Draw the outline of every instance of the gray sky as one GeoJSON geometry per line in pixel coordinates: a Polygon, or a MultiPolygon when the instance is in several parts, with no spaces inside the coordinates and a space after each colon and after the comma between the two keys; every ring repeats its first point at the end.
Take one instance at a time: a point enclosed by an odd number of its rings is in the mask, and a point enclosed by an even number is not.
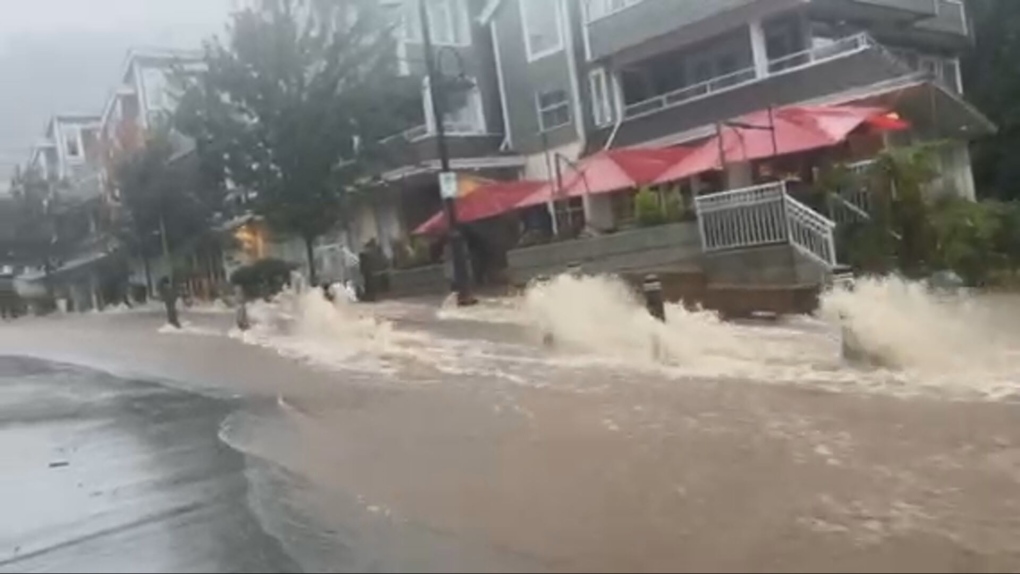
{"type": "Polygon", "coordinates": [[[5,190],[13,164],[25,162],[30,145],[41,136],[47,118],[58,112],[99,112],[116,81],[127,50],[134,46],[198,48],[202,38],[222,31],[231,8],[238,0],[0,0],[3,10],[0,22],[0,189],[5,190]]]}

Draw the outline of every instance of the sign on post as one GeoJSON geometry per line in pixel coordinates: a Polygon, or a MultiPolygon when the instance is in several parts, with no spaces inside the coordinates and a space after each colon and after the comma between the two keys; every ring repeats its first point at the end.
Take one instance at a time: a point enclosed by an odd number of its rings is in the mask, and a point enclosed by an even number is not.
{"type": "Polygon", "coordinates": [[[455,199],[457,196],[457,174],[454,172],[440,172],[439,178],[441,197],[445,199],[455,199]]]}

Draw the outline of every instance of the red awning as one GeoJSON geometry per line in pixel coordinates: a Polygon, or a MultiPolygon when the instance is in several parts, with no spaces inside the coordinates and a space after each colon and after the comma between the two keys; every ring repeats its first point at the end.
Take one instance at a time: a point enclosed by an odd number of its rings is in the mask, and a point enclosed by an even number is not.
{"type": "MultiPolygon", "coordinates": [[[[492,182],[483,184],[462,194],[455,202],[458,220],[462,222],[471,222],[497,216],[516,209],[517,204],[543,186],[544,182],[523,180],[510,182],[492,182]]],[[[441,209],[413,232],[420,235],[438,235],[447,232],[447,223],[445,213],[441,209]]]]}
{"type": "Polygon", "coordinates": [[[557,190],[554,184],[548,183],[517,205],[521,208],[546,203],[554,199],[559,200],[567,198],[606,193],[635,188],[650,184],[667,169],[676,164],[692,152],[691,148],[678,147],[666,148],[624,148],[602,151],[583,159],[575,166],[563,166],[563,189],[557,190]]]}
{"type": "Polygon", "coordinates": [[[909,125],[887,108],[851,106],[793,106],[775,109],[770,114],[768,110],[758,111],[722,125],[722,146],[718,135],[712,138],[655,179],[657,183],[669,183],[701,173],[721,169],[723,156],[726,164],[736,163],[833,146],[842,142],[855,130],[863,126],[886,131],[906,129],[909,125]]]}

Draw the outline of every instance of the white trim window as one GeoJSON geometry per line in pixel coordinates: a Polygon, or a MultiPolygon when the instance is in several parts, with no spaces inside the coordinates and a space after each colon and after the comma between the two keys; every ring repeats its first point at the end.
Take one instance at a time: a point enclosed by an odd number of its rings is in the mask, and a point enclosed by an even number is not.
{"type": "MultiPolygon", "coordinates": [[[[486,125],[481,93],[477,82],[472,80],[473,84],[464,95],[463,105],[454,110],[448,110],[444,112],[444,126],[448,135],[476,135],[486,133],[486,125]]],[[[428,88],[429,84],[427,77],[423,81],[423,102],[428,133],[433,135],[436,131],[436,125],[432,105],[431,92],[428,88]]]]}
{"type": "Polygon", "coordinates": [[[585,22],[590,23],[609,16],[642,2],[644,0],[587,0],[584,2],[585,12],[585,22]]]}
{"type": "MultiPolygon", "coordinates": [[[[456,46],[463,47],[471,45],[470,28],[469,19],[464,0],[425,0],[429,19],[431,39],[433,44],[443,46],[456,46]]],[[[422,30],[418,0],[405,2],[405,12],[402,37],[407,41],[417,43],[422,42],[422,30]]]]}
{"type": "Polygon", "coordinates": [[[546,132],[570,124],[571,120],[571,109],[568,90],[558,88],[536,93],[536,105],[538,114],[540,130],[546,132]]]}
{"type": "Polygon", "coordinates": [[[77,126],[63,126],[60,131],[62,137],[65,155],[68,159],[73,160],[82,159],[84,154],[83,149],[83,145],[80,128],[77,126]]]}
{"type": "Polygon", "coordinates": [[[589,75],[589,84],[593,119],[596,126],[601,127],[612,123],[614,119],[613,100],[613,95],[610,89],[611,84],[608,80],[607,74],[605,68],[598,68],[591,71],[589,75]]]}
{"type": "Polygon", "coordinates": [[[959,58],[953,58],[921,53],[914,50],[893,48],[889,50],[904,63],[912,69],[929,74],[945,87],[958,93],[963,93],[962,77],[959,58]]]}
{"type": "Polygon", "coordinates": [[[560,8],[560,0],[518,0],[520,10],[527,57],[529,62],[560,52],[564,49],[563,19],[560,8]]]}

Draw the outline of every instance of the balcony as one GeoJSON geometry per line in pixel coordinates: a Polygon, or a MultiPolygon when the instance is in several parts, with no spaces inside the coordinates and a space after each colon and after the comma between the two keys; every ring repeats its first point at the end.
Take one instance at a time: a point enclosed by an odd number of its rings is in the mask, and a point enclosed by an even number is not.
{"type": "Polygon", "coordinates": [[[587,20],[589,53],[592,60],[599,60],[611,56],[618,57],[621,52],[629,51],[642,52],[641,57],[649,55],[646,51],[660,53],[698,42],[719,34],[751,19],[766,16],[799,4],[800,0],[722,0],[702,1],[642,0],[620,9],[593,13],[589,7],[587,20]]]}
{"type": "Polygon", "coordinates": [[[916,26],[917,30],[960,36],[969,36],[969,29],[965,6],[962,0],[934,0],[935,6],[935,13],[933,17],[919,22],[916,26]]]}
{"type": "Polygon", "coordinates": [[[592,134],[591,145],[600,147],[609,142],[614,147],[644,144],[745,114],[771,105],[776,106],[788,105],[907,75],[911,71],[865,33],[844,38],[827,45],[769,60],[766,75],[758,76],[752,67],[625,106],[622,123],[618,127],[610,126],[592,134]]]}
{"type": "Polygon", "coordinates": [[[884,22],[893,23],[907,23],[920,21],[937,16],[937,0],[814,0],[809,7],[810,14],[815,17],[835,20],[884,22]]]}
{"type": "MultiPolygon", "coordinates": [[[[391,168],[398,168],[423,164],[438,161],[438,150],[434,131],[428,125],[420,125],[386,138],[382,142],[384,161],[391,168]]],[[[447,121],[445,125],[449,155],[451,159],[461,159],[487,157],[498,155],[504,138],[501,134],[486,133],[473,125],[447,121]]]]}

